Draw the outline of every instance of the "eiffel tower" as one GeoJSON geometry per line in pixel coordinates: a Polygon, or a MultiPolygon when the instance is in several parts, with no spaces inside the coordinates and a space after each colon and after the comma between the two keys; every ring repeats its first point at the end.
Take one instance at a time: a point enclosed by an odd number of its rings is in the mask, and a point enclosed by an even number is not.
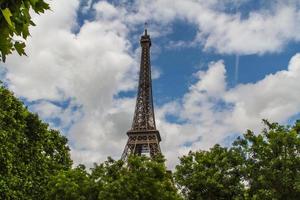
{"type": "Polygon", "coordinates": [[[140,69],[138,91],[135,110],[131,129],[127,132],[128,140],[122,155],[122,159],[125,161],[130,154],[150,156],[152,158],[156,155],[161,153],[159,142],[161,141],[160,132],[156,129],[155,120],[153,103],[152,90],[151,70],[150,57],[150,52],[151,42],[150,37],[147,33],[147,29],[145,27],[144,35],[142,35],[140,40],[140,44],[142,48],[141,56],[140,69]]]}

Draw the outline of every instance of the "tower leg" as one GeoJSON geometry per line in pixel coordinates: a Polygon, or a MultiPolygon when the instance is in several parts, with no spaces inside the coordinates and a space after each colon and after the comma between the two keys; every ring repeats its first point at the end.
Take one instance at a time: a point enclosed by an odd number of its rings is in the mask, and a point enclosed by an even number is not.
{"type": "Polygon", "coordinates": [[[148,156],[152,158],[156,155],[161,153],[160,147],[159,145],[159,141],[156,134],[142,133],[141,134],[137,134],[129,136],[128,140],[122,155],[121,159],[126,161],[129,155],[132,154],[141,156],[142,155],[148,156]]]}

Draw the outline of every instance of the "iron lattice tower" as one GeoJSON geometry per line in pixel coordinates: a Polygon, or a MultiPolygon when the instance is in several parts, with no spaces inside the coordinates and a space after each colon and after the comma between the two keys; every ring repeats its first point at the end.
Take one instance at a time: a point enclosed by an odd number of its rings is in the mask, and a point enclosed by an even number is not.
{"type": "Polygon", "coordinates": [[[147,33],[147,29],[145,29],[144,35],[142,35],[140,40],[140,44],[142,48],[139,78],[138,92],[136,101],[136,105],[131,130],[127,131],[128,140],[122,155],[122,160],[126,160],[129,154],[142,155],[150,155],[151,158],[156,155],[161,153],[159,143],[161,139],[159,132],[156,128],[155,121],[153,102],[152,91],[151,68],[150,59],[150,52],[151,42],[150,37],[147,33]]]}

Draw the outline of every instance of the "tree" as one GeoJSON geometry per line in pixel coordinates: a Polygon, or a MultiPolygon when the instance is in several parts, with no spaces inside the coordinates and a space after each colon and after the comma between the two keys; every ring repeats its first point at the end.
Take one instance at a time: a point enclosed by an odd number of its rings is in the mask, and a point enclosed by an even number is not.
{"type": "Polygon", "coordinates": [[[58,131],[49,129],[47,124],[43,123],[36,114],[30,113],[19,100],[14,97],[12,93],[2,86],[0,86],[0,172],[0,199],[43,199],[46,192],[46,186],[50,176],[62,170],[70,168],[72,163],[69,152],[69,148],[67,145],[67,139],[61,135],[58,131]]]}
{"type": "Polygon", "coordinates": [[[95,186],[95,182],[91,179],[90,174],[86,172],[84,164],[77,167],[78,168],[61,171],[56,175],[51,177],[48,183],[48,190],[46,195],[46,199],[53,200],[92,200],[97,199],[97,194],[98,196],[97,190],[95,186]]]}
{"type": "Polygon", "coordinates": [[[189,155],[180,158],[180,164],[176,166],[175,179],[186,199],[235,199],[294,200],[300,199],[300,121],[297,121],[294,126],[284,126],[263,120],[265,127],[261,134],[255,135],[252,131],[248,130],[243,137],[239,137],[233,142],[233,146],[227,149],[216,145],[208,151],[189,152],[189,155]]]}
{"type": "Polygon", "coordinates": [[[244,192],[244,186],[241,181],[241,176],[240,169],[244,160],[240,153],[237,151],[221,147],[220,145],[216,145],[208,151],[191,152],[186,156],[180,157],[180,164],[176,166],[175,179],[186,199],[194,200],[229,199],[242,199],[244,192]]]}
{"type": "Polygon", "coordinates": [[[131,156],[125,164],[121,159],[116,161],[110,158],[103,163],[95,165],[91,170],[90,174],[85,171],[83,167],[78,168],[66,171],[61,171],[59,174],[52,178],[48,186],[50,193],[49,191],[48,199],[60,199],[101,200],[109,199],[110,200],[179,200],[181,199],[172,181],[171,174],[167,172],[164,164],[164,160],[161,156],[151,161],[149,158],[136,156],[131,156]]]}
{"type": "Polygon", "coordinates": [[[15,49],[19,55],[26,55],[24,50],[25,46],[25,42],[21,40],[17,40],[16,37],[17,36],[25,40],[30,35],[29,31],[29,27],[35,25],[31,19],[30,10],[33,10],[34,12],[39,14],[44,12],[46,10],[50,9],[48,4],[43,0],[0,0],[0,10],[1,8],[0,17],[0,54],[1,58],[5,63],[6,56],[12,53],[15,49]]]}
{"type": "Polygon", "coordinates": [[[97,182],[99,190],[98,199],[125,200],[176,200],[182,198],[177,194],[177,190],[172,181],[171,174],[166,169],[163,157],[158,156],[152,160],[143,156],[130,156],[126,164],[121,161],[115,161],[111,159],[100,165],[96,165],[92,170],[92,178],[97,182]]]}
{"type": "Polygon", "coordinates": [[[262,134],[256,135],[251,131],[248,131],[244,136],[244,138],[237,139],[234,143],[234,148],[243,153],[246,158],[245,165],[245,178],[248,185],[247,195],[252,199],[276,199],[285,200],[300,199],[300,121],[297,121],[294,126],[283,126],[276,123],[270,123],[264,119],[263,121],[266,127],[263,129],[262,134]]]}

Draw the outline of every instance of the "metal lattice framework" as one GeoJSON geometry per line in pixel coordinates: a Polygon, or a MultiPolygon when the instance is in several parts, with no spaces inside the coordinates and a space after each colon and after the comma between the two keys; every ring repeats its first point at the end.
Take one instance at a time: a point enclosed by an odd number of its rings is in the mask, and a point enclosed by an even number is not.
{"type": "Polygon", "coordinates": [[[131,129],[127,133],[128,137],[129,137],[123,153],[122,155],[122,159],[126,159],[129,154],[133,154],[140,155],[147,154],[152,157],[156,155],[161,153],[159,143],[161,139],[159,132],[156,128],[155,122],[153,102],[152,91],[151,69],[150,58],[150,53],[151,41],[146,29],[145,28],[145,32],[142,36],[140,42],[142,48],[140,69],[139,80],[138,92],[136,102],[135,112],[131,129]]]}

